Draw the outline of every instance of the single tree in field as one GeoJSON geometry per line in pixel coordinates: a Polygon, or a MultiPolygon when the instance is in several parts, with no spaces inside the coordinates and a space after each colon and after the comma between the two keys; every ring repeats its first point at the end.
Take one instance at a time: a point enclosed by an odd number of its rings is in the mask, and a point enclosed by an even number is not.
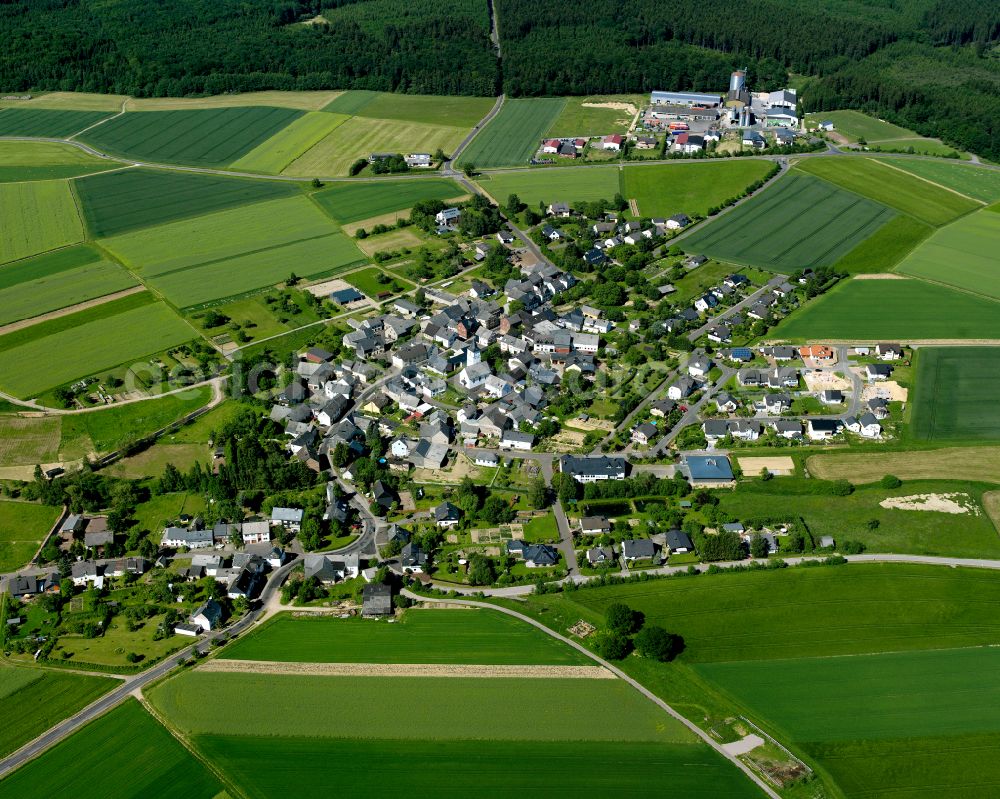
{"type": "Polygon", "coordinates": [[[622,635],[630,635],[636,632],[642,627],[644,620],[644,614],[640,611],[636,611],[623,603],[617,602],[609,605],[605,612],[605,620],[609,630],[622,635]]]}
{"type": "Polygon", "coordinates": [[[634,642],[636,649],[642,656],[664,662],[670,661],[683,650],[683,640],[680,636],[670,633],[660,626],[652,625],[643,628],[635,637],[634,642]]]}

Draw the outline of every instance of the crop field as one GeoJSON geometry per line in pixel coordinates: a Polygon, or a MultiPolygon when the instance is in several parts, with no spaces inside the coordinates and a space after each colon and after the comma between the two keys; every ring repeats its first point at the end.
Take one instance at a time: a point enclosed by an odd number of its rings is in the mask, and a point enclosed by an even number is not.
{"type": "MultiPolygon", "coordinates": [[[[463,128],[470,130],[487,114],[494,104],[494,99],[486,97],[421,95],[390,93],[374,93],[363,103],[359,101],[357,109],[350,113],[359,116],[387,120],[407,121],[463,128]]],[[[369,94],[364,92],[347,92],[348,97],[355,94],[369,94]]],[[[327,106],[326,112],[340,110],[327,106]]]]}
{"type": "Polygon", "coordinates": [[[42,314],[135,286],[138,281],[118,265],[103,259],[96,251],[85,245],[57,250],[10,264],[0,270],[0,325],[42,314]]]}
{"type": "Polygon", "coordinates": [[[223,167],[244,155],[299,117],[300,111],[270,107],[244,107],[240,108],[130,112],[86,132],[80,139],[100,150],[124,157],[149,160],[153,162],[223,167]]]}
{"type": "Polygon", "coordinates": [[[665,217],[680,213],[705,215],[710,208],[739,195],[752,183],[765,177],[772,166],[769,162],[754,160],[734,160],[729,162],[635,166],[626,166],[624,170],[624,196],[628,199],[636,198],[641,216],[665,217]]]}
{"type": "Polygon", "coordinates": [[[466,128],[407,121],[374,119],[366,117],[352,117],[337,127],[332,132],[290,164],[282,174],[307,177],[339,176],[346,175],[350,166],[357,160],[375,152],[397,153],[422,152],[434,153],[440,147],[447,155],[460,143],[467,133],[466,128]]]}
{"type": "MultiPolygon", "coordinates": [[[[870,552],[888,552],[973,558],[1000,558],[1000,535],[982,508],[982,486],[963,482],[939,480],[923,482],[907,481],[901,488],[886,490],[877,485],[861,487],[848,496],[804,495],[783,492],[784,479],[774,479],[766,484],[767,491],[737,491],[720,495],[720,507],[734,518],[746,522],[753,519],[800,517],[816,541],[822,535],[832,535],[839,544],[849,540],[861,541],[870,552]],[[885,498],[949,492],[967,494],[976,513],[954,514],[880,507],[885,498]],[[867,525],[872,520],[878,520],[878,528],[870,531],[867,525]]],[[[1000,438],[1000,414],[998,414],[992,438],[1000,438]]]]}
{"type": "Polygon", "coordinates": [[[420,200],[445,200],[465,196],[465,190],[451,179],[429,178],[420,180],[364,182],[335,185],[314,194],[313,198],[338,223],[347,224],[410,208],[420,200]]]}
{"type": "Polygon", "coordinates": [[[166,349],[194,338],[196,333],[163,303],[155,302],[75,325],[73,319],[81,314],[73,314],[52,321],[60,323],[58,332],[45,333],[45,323],[0,338],[0,386],[16,396],[25,398],[62,384],[166,349]],[[61,357],[53,358],[51,353],[59,353],[61,357]]]}
{"type": "MultiPolygon", "coordinates": [[[[0,571],[7,572],[21,568],[32,558],[46,535],[59,517],[59,508],[23,502],[0,500],[0,571]]],[[[0,750],[4,735],[0,727],[0,750]]]]}
{"type": "Polygon", "coordinates": [[[375,100],[379,93],[371,90],[349,90],[341,93],[320,110],[330,113],[342,114],[350,116],[358,115],[364,108],[375,100]]]}
{"type": "Polygon", "coordinates": [[[61,427],[59,417],[40,417],[28,418],[5,414],[0,416],[0,466],[30,466],[54,462],[58,459],[61,427]]]}
{"type": "Polygon", "coordinates": [[[135,111],[187,110],[255,106],[266,106],[288,108],[306,111],[318,111],[336,99],[342,93],[336,90],[290,91],[267,90],[255,92],[245,92],[192,98],[184,97],[134,98],[127,99],[126,110],[135,111]]]}
{"type": "Polygon", "coordinates": [[[615,133],[626,133],[631,123],[634,112],[621,108],[606,107],[613,104],[630,105],[637,110],[648,103],[648,98],[641,95],[608,95],[610,96],[569,97],[561,113],[544,135],[556,138],[604,135],[615,133]]]}
{"type": "Polygon", "coordinates": [[[64,181],[43,181],[27,183],[0,183],[0,263],[5,263],[78,242],[83,239],[83,227],[68,183],[64,181]]]}
{"type": "Polygon", "coordinates": [[[917,359],[917,384],[913,404],[912,431],[916,438],[935,441],[960,440],[979,441],[1000,439],[1000,405],[994,400],[1000,387],[1000,348],[976,347],[950,348],[922,348],[917,359]]]}
{"type": "Polygon", "coordinates": [[[162,293],[169,301],[182,308],[191,308],[276,284],[288,278],[293,270],[300,277],[310,278],[339,272],[366,259],[351,239],[340,232],[319,237],[291,242],[262,251],[251,252],[189,268],[161,274],[148,279],[148,283],[162,293]]]}
{"type": "Polygon", "coordinates": [[[146,694],[156,708],[186,734],[259,735],[306,735],[329,737],[421,739],[514,740],[529,737],[535,740],[608,740],[690,742],[692,734],[623,681],[602,679],[421,677],[345,677],[212,672],[193,670],[156,686],[146,694]],[[262,715],[252,702],[240,701],[240,697],[260,695],[278,691],[285,713],[262,715]],[[409,724],[400,719],[400,710],[417,695],[429,713],[422,712],[409,724]],[[219,712],[219,702],[225,703],[226,712],[219,712]]]}
{"type": "Polygon", "coordinates": [[[1000,213],[985,209],[961,219],[937,231],[899,264],[898,271],[917,277],[921,277],[1000,300],[1000,264],[996,258],[1000,248],[1000,213]]]}
{"type": "Polygon", "coordinates": [[[899,339],[907,340],[1000,339],[1000,303],[918,280],[850,280],[837,287],[780,323],[768,336],[774,339],[809,340],[825,339],[867,341],[899,339]]]}
{"type": "Polygon", "coordinates": [[[933,228],[910,216],[900,215],[892,218],[838,261],[836,267],[851,274],[888,272],[925,239],[934,232],[933,228]]]}
{"type": "Polygon", "coordinates": [[[118,164],[112,164],[92,156],[72,145],[48,142],[0,141],[0,183],[5,182],[62,179],[117,168],[118,164]]]}
{"type": "Polygon", "coordinates": [[[691,663],[868,654],[876,652],[955,648],[993,644],[1000,640],[1000,621],[992,609],[1000,596],[1000,583],[990,571],[897,564],[851,564],[840,567],[803,568],[680,578],[581,590],[560,597],[573,617],[599,621],[610,603],[623,602],[646,614],[646,624],[659,624],[684,637],[686,648],[679,661],[691,663]]]}
{"type": "Polygon", "coordinates": [[[24,668],[0,667],[0,699],[3,703],[5,712],[0,719],[0,756],[5,756],[36,737],[55,724],[72,715],[117,685],[117,681],[107,678],[48,670],[39,670],[24,668]]]}
{"type": "Polygon", "coordinates": [[[482,129],[463,152],[458,165],[474,164],[478,168],[525,166],[540,146],[542,138],[561,113],[566,103],[566,98],[520,98],[506,101],[498,115],[482,129]]]}
{"type": "Polygon", "coordinates": [[[79,92],[46,92],[48,93],[34,95],[31,100],[0,100],[0,108],[7,106],[23,109],[44,109],[94,111],[100,111],[116,113],[120,111],[123,102],[128,98],[124,95],[116,95],[79,92]]]}
{"type": "Polygon", "coordinates": [[[81,799],[137,799],[154,795],[166,799],[212,799],[222,792],[222,786],[210,771],[133,699],[129,700],[84,727],[8,776],[0,784],[0,797],[21,797],[25,795],[72,795],[81,799]]]}
{"type": "MultiPolygon", "coordinates": [[[[194,266],[329,235],[338,229],[323,212],[305,197],[299,196],[256,203],[243,207],[231,208],[138,231],[134,231],[106,239],[102,243],[127,265],[147,277],[160,275],[194,266]],[[178,241],[186,242],[182,252],[175,246],[178,241]]],[[[288,273],[299,268],[299,264],[286,264],[288,273]]]]}
{"type": "Polygon", "coordinates": [[[998,684],[994,677],[1000,664],[996,647],[868,655],[859,657],[706,664],[696,670],[781,733],[784,739],[794,742],[820,762],[849,798],[903,795],[908,797],[991,796],[1000,788],[1000,733],[995,712],[998,684]]]}
{"type": "Polygon", "coordinates": [[[833,480],[845,479],[855,483],[875,482],[887,474],[895,475],[902,480],[934,479],[946,474],[950,479],[1000,483],[1000,447],[956,447],[919,451],[860,453],[836,453],[812,455],[806,461],[811,474],[822,479],[833,480]]]}
{"type": "Polygon", "coordinates": [[[394,624],[375,624],[363,619],[293,618],[286,615],[238,640],[223,651],[224,658],[282,661],[387,663],[434,663],[590,665],[593,661],[548,635],[516,619],[488,610],[432,610],[408,610],[402,621],[394,624]]]}
{"type": "Polygon", "coordinates": [[[279,174],[293,161],[314,146],[337,127],[349,118],[345,115],[315,111],[307,113],[300,117],[233,163],[230,168],[237,170],[279,174]]]}
{"type": "Polygon", "coordinates": [[[10,136],[52,138],[65,138],[111,116],[108,112],[45,109],[37,108],[8,108],[0,110],[0,136],[10,136]]]}
{"type": "Polygon", "coordinates": [[[854,110],[838,110],[836,111],[823,111],[807,115],[806,125],[828,120],[834,122],[836,131],[853,142],[862,137],[870,142],[888,139],[909,138],[918,136],[912,131],[854,110]]]}
{"type": "Polygon", "coordinates": [[[662,796],[666,784],[672,795],[702,799],[722,796],[738,799],[760,795],[750,782],[707,746],[613,741],[488,741],[406,741],[404,745],[394,739],[319,739],[308,737],[251,737],[208,735],[195,737],[195,746],[229,775],[250,798],[267,799],[284,795],[309,795],[320,793],[335,783],[342,794],[361,799],[375,799],[388,795],[434,796],[443,799],[506,799],[514,794],[529,799],[559,796],[595,798],[610,796],[647,797],[662,796]],[[265,769],[256,768],[262,761],[271,764],[265,769]]]}
{"type": "Polygon", "coordinates": [[[192,173],[160,170],[131,169],[77,180],[75,186],[87,228],[93,238],[109,237],[133,230],[267,200],[296,196],[300,193],[297,187],[276,181],[258,181],[192,173]]]}
{"type": "Polygon", "coordinates": [[[616,166],[581,169],[546,169],[514,171],[481,176],[478,182],[499,204],[504,205],[510,194],[517,194],[521,201],[536,210],[539,203],[567,202],[572,203],[582,201],[613,200],[615,195],[621,192],[620,171],[616,166]]]}
{"type": "Polygon", "coordinates": [[[892,159],[893,166],[911,173],[917,176],[957,191],[967,196],[987,202],[992,202],[1000,199],[1000,171],[939,160],[915,159],[892,159]]]}
{"type": "Polygon", "coordinates": [[[694,233],[684,244],[687,251],[701,253],[722,260],[790,273],[800,268],[832,265],[894,216],[895,212],[885,206],[840,189],[830,183],[801,174],[792,174],[784,177],[765,191],[694,233]]]}
{"type": "Polygon", "coordinates": [[[796,169],[826,180],[848,190],[903,212],[933,226],[940,226],[980,207],[980,203],[923,180],[895,167],[886,160],[862,158],[831,158],[802,159],[796,169]]]}

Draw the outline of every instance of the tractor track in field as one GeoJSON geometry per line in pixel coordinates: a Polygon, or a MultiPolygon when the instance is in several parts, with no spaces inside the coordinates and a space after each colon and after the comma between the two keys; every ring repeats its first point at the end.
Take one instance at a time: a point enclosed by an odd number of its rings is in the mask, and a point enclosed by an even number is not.
{"type": "Polygon", "coordinates": [[[615,675],[601,666],[445,664],[330,663],[262,661],[217,658],[200,665],[198,671],[271,675],[323,676],[344,677],[396,677],[545,679],[616,679],[615,675]]]}

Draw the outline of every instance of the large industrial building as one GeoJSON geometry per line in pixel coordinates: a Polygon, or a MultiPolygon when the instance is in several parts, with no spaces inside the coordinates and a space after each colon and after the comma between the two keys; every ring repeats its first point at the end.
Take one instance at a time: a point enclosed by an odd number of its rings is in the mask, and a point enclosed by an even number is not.
{"type": "Polygon", "coordinates": [[[650,100],[651,106],[678,106],[710,108],[720,106],[722,98],[720,94],[705,94],[695,93],[652,91],[650,100]]]}

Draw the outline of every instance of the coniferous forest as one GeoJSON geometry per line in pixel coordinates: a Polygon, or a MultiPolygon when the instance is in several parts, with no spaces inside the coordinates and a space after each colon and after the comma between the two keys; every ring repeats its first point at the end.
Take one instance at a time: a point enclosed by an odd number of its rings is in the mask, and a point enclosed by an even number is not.
{"type": "Polygon", "coordinates": [[[801,83],[804,110],[859,108],[994,159],[1000,158],[1000,2],[983,0],[704,0],[697,4],[664,3],[657,0],[547,0],[495,0],[503,57],[499,63],[489,39],[489,0],[161,0],[155,3],[115,0],[4,0],[0,5],[0,87],[1,91],[80,90],[151,96],[171,96],[271,89],[361,88],[415,93],[531,96],[649,91],[653,89],[725,89],[731,69],[747,66],[754,89],[784,86],[792,75],[801,83]]]}

